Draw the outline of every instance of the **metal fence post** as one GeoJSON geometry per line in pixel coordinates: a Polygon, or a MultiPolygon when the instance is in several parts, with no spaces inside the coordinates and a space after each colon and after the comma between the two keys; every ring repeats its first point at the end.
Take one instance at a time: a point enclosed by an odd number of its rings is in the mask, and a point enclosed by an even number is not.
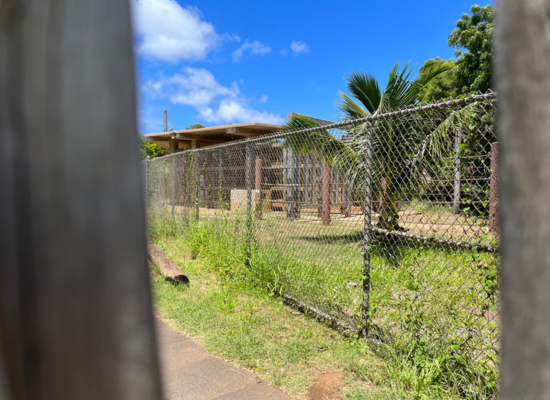
{"type": "Polygon", "coordinates": [[[371,220],[373,185],[372,175],[373,169],[373,152],[372,143],[373,127],[371,122],[367,123],[365,161],[365,188],[364,221],[363,256],[363,264],[362,291],[363,297],[361,315],[361,336],[367,337],[369,328],[370,318],[370,274],[371,270],[370,257],[370,245],[372,237],[371,220]]]}
{"type": "Polygon", "coordinates": [[[460,147],[462,140],[462,133],[460,128],[457,128],[455,136],[455,149],[454,172],[454,187],[453,210],[453,214],[460,214],[460,204],[461,182],[461,172],[460,168],[461,164],[460,153],[460,147]]]}
{"type": "Polygon", "coordinates": [[[170,172],[171,192],[171,210],[172,216],[174,215],[175,207],[175,175],[175,164],[174,166],[175,160],[173,155],[170,159],[170,172]]]}
{"type": "Polygon", "coordinates": [[[200,210],[199,212],[200,194],[200,173],[199,152],[197,151],[192,151],[194,168],[193,166],[195,186],[195,205],[194,203],[195,211],[195,219],[197,223],[199,220],[199,216],[200,210]]]}
{"type": "Polygon", "coordinates": [[[157,207],[160,214],[161,206],[161,199],[162,183],[161,185],[162,179],[162,170],[161,165],[162,161],[158,160],[157,159],[156,165],[157,163],[157,207]]]}
{"type": "Polygon", "coordinates": [[[257,158],[255,164],[255,209],[256,207],[255,218],[260,220],[262,217],[262,201],[261,197],[262,193],[261,192],[262,170],[262,159],[257,158]]]}
{"type": "Polygon", "coordinates": [[[252,226],[252,187],[253,175],[252,171],[253,167],[253,155],[252,148],[250,142],[246,142],[246,147],[245,175],[247,189],[247,210],[246,223],[247,231],[246,236],[247,244],[246,242],[247,250],[247,261],[249,262],[251,255],[252,226]]]}
{"type": "Polygon", "coordinates": [[[245,171],[245,175],[247,191],[247,222],[250,218],[252,207],[252,151],[251,146],[248,141],[246,144],[246,152],[245,171]]]}

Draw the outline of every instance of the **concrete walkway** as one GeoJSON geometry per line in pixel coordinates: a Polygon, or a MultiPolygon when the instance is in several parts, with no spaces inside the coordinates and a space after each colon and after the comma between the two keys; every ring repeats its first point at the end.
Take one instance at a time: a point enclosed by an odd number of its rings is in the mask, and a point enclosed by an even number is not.
{"type": "Polygon", "coordinates": [[[159,345],[159,352],[165,399],[173,400],[290,400],[279,391],[279,390],[262,383],[258,377],[246,370],[230,366],[220,359],[210,356],[188,337],[174,330],[161,320],[157,318],[156,323],[159,345]]]}

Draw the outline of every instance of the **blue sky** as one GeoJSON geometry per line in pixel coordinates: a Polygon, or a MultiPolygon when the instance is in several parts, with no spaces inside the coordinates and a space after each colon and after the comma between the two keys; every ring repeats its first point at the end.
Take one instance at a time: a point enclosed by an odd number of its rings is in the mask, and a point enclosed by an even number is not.
{"type": "Polygon", "coordinates": [[[243,122],[279,123],[290,111],[331,120],[339,119],[335,104],[338,91],[345,89],[344,76],[352,70],[360,69],[373,73],[383,85],[392,66],[400,60],[403,65],[409,61],[419,66],[426,60],[438,56],[445,58],[453,57],[453,50],[447,46],[447,38],[463,12],[469,12],[473,0],[421,0],[308,1],[199,0],[191,2],[177,0],[133,0],[136,57],[137,62],[139,129],[142,134],[163,131],[163,111],[168,110],[169,126],[177,130],[195,123],[211,126],[243,122]]]}

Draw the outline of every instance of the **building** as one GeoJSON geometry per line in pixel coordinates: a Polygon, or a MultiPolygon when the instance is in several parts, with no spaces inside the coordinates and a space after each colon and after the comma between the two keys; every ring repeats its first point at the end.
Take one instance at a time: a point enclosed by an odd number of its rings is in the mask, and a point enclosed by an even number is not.
{"type": "Polygon", "coordinates": [[[167,149],[170,153],[174,153],[185,150],[199,148],[255,136],[277,132],[282,126],[262,123],[251,122],[204,128],[155,133],[144,135],[145,139],[149,142],[155,143],[167,149]]]}
{"type": "MultiPolygon", "coordinates": [[[[330,213],[338,213],[350,217],[353,211],[354,199],[351,193],[349,184],[335,167],[331,167],[317,155],[299,155],[284,147],[283,143],[279,141],[255,142],[253,153],[255,172],[251,174],[261,193],[261,209],[284,212],[289,219],[299,218],[300,213],[321,214],[324,203],[327,213],[324,223],[330,220],[330,213]]],[[[247,181],[246,162],[247,156],[245,146],[235,146],[214,148],[203,151],[192,163],[190,158],[181,158],[177,167],[180,171],[177,179],[170,182],[174,186],[173,191],[183,204],[195,204],[194,198],[198,195],[201,207],[212,208],[225,207],[234,210],[246,208],[247,181]],[[198,194],[196,191],[195,182],[200,182],[198,194]],[[198,163],[199,168],[194,167],[193,163],[198,163]]],[[[281,130],[282,126],[253,122],[212,127],[156,133],[145,135],[147,141],[155,143],[174,153],[185,150],[211,146],[240,139],[273,133],[281,130]]],[[[331,121],[309,117],[321,126],[331,124],[331,121]]],[[[158,178],[157,187],[162,187],[160,174],[158,178]]],[[[158,198],[159,204],[166,202],[158,198]]]]}

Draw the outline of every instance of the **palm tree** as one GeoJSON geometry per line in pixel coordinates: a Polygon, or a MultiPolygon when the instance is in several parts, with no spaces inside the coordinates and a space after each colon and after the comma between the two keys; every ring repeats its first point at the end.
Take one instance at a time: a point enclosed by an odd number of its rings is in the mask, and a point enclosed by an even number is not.
{"type": "MultiPolygon", "coordinates": [[[[338,139],[321,127],[312,134],[293,136],[286,139],[287,145],[295,151],[304,154],[320,153],[321,157],[336,165],[353,187],[359,190],[358,195],[364,193],[365,178],[365,153],[367,144],[366,135],[367,129],[372,133],[373,160],[373,181],[382,197],[382,203],[378,223],[378,227],[399,231],[397,205],[400,196],[417,183],[421,172],[421,161],[429,157],[440,156],[441,149],[448,143],[448,135],[446,130],[440,129],[429,131],[416,129],[410,118],[399,118],[399,120],[386,119],[358,125],[346,132],[345,140],[338,139]],[[385,190],[380,186],[383,178],[385,182],[385,190]]],[[[378,82],[374,75],[359,71],[355,71],[346,76],[347,88],[351,96],[340,92],[338,107],[344,119],[357,119],[398,110],[416,105],[422,90],[427,83],[440,74],[448,70],[446,66],[438,65],[414,79],[409,79],[413,70],[408,64],[399,72],[399,63],[391,69],[387,85],[382,91],[378,82]]],[[[286,124],[286,129],[293,130],[318,126],[316,123],[306,117],[294,114],[286,124]]]]}

